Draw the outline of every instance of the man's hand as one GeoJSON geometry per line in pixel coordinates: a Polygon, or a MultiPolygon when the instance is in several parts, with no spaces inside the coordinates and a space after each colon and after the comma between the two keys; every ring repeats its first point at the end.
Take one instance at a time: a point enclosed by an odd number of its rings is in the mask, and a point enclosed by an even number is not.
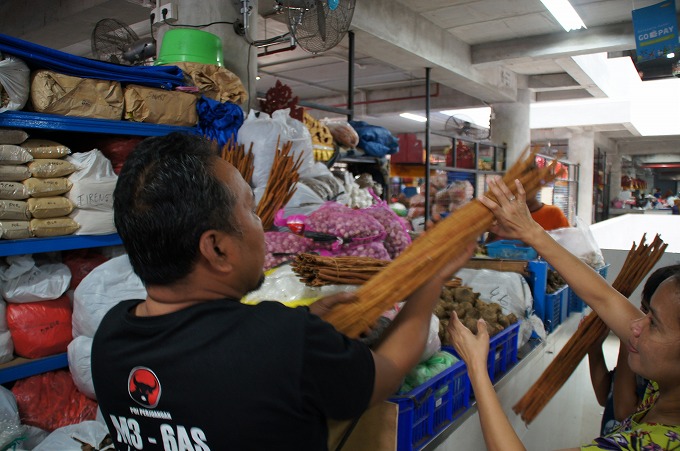
{"type": "Polygon", "coordinates": [[[311,304],[309,308],[310,312],[322,318],[322,319],[337,305],[347,303],[356,302],[358,298],[353,292],[342,292],[324,297],[311,304]]]}

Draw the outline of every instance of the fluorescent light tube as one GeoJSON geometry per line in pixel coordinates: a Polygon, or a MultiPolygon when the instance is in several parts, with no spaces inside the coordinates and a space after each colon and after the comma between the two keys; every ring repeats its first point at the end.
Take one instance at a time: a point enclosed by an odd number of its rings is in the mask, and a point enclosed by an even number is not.
{"type": "Polygon", "coordinates": [[[427,122],[427,118],[423,116],[415,114],[409,113],[401,113],[400,116],[401,117],[419,122],[427,122]]]}
{"type": "Polygon", "coordinates": [[[563,27],[566,31],[575,30],[586,27],[582,20],[568,0],[540,0],[554,17],[563,27]]]}

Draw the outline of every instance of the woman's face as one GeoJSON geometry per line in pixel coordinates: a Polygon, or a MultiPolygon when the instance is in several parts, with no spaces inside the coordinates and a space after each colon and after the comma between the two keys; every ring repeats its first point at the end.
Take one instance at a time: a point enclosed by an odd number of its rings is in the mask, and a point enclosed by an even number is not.
{"type": "Polygon", "coordinates": [[[666,384],[676,384],[680,377],[680,283],[674,279],[668,279],[659,285],[652,297],[649,310],[646,316],[631,323],[631,337],[628,343],[629,356],[628,361],[631,368],[634,372],[657,382],[662,386],[666,384]]]}

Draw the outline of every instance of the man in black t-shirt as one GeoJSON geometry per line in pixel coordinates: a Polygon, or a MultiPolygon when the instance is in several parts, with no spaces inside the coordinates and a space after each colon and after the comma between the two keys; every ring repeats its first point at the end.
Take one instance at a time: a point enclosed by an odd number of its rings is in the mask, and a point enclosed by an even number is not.
{"type": "Polygon", "coordinates": [[[121,302],[108,312],[97,329],[92,348],[92,375],[98,402],[118,450],[326,450],[328,419],[346,419],[358,416],[368,407],[394,394],[407,372],[417,363],[425,346],[431,315],[445,280],[466,262],[472,251],[472,247],[413,293],[375,350],[345,336],[320,318],[336,303],[353,298],[349,293],[319,300],[309,308],[292,309],[271,301],[252,306],[239,303],[239,299],[262,284],[265,249],[263,229],[256,212],[254,193],[235,168],[217,156],[205,138],[178,133],[144,140],[129,156],[119,176],[114,195],[115,223],[135,272],[145,284],[148,298],[121,302]]]}

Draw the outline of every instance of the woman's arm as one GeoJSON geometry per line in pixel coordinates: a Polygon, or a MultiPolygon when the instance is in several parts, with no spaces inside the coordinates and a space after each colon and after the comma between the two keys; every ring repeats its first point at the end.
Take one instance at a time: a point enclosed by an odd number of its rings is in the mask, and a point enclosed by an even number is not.
{"type": "Polygon", "coordinates": [[[478,332],[476,336],[461,323],[454,310],[447,327],[454,347],[466,364],[472,387],[474,391],[484,440],[489,451],[525,451],[525,448],[512,427],[501,406],[493,386],[489,378],[487,366],[487,358],[489,350],[489,338],[486,323],[483,319],[478,319],[478,332]]]}
{"type": "Polygon", "coordinates": [[[497,203],[483,196],[480,201],[495,214],[497,224],[491,230],[502,237],[519,239],[531,246],[561,275],[573,291],[590,306],[619,338],[626,341],[630,334],[629,323],[643,314],[622,295],[608,284],[598,273],[560,245],[532,219],[526,204],[526,194],[520,182],[516,179],[517,196],[513,195],[506,185],[499,179],[489,179],[489,188],[497,198],[497,203]]]}
{"type": "Polygon", "coordinates": [[[620,345],[618,359],[617,358],[616,377],[614,378],[613,391],[614,418],[620,422],[634,413],[641,401],[638,397],[636,375],[630,368],[628,364],[628,352],[626,346],[627,344],[622,342],[620,345]]]}
{"type": "Polygon", "coordinates": [[[607,329],[601,338],[596,341],[588,350],[589,369],[590,373],[591,381],[599,406],[605,406],[611,387],[611,375],[606,365],[604,354],[602,349],[602,345],[610,330],[607,329]]]}

